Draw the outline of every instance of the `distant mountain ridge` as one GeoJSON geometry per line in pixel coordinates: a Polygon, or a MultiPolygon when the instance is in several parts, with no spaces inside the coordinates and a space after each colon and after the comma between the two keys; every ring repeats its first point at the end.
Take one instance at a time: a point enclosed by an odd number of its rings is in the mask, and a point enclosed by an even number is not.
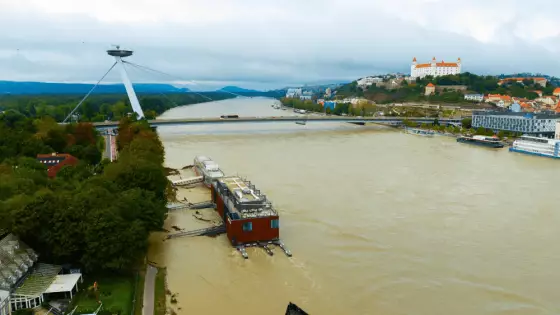
{"type": "Polygon", "coordinates": [[[234,93],[262,93],[262,91],[247,89],[235,86],[226,86],[216,91],[222,91],[234,93]]]}
{"type": "MultiPolygon", "coordinates": [[[[35,82],[0,81],[0,94],[25,95],[58,94],[86,94],[95,85],[82,83],[57,83],[35,82]]],[[[136,93],[174,93],[189,92],[189,88],[178,88],[168,84],[146,83],[133,84],[136,93]]],[[[91,94],[116,94],[127,93],[123,84],[100,84],[91,94]]]]}

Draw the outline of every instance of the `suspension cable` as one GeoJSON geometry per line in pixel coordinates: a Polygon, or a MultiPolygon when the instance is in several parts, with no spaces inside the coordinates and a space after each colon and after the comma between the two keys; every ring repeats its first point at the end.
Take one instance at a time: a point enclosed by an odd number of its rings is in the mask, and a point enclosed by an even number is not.
{"type": "MultiPolygon", "coordinates": [[[[169,76],[173,78],[183,80],[175,76],[153,69],[147,67],[141,66],[137,64],[126,61],[123,60],[123,63],[125,63],[140,70],[156,72],[156,73],[163,74],[169,76]]],[[[213,99],[205,95],[192,91],[189,90],[188,93],[192,93],[198,95],[211,101],[215,101],[213,99]]],[[[196,83],[192,81],[187,81],[190,82],[196,85],[196,83]]]]}
{"type": "MultiPolygon", "coordinates": [[[[157,70],[144,66],[126,61],[123,60],[123,62],[135,67],[150,71],[151,71],[172,77],[179,80],[189,82],[195,85],[199,85],[197,83],[191,80],[185,80],[175,75],[173,75],[157,70]]],[[[240,97],[248,97],[246,96],[231,92],[222,89],[217,91],[217,92],[221,92],[231,94],[240,97]]],[[[194,92],[190,91],[188,91],[196,94],[201,95],[201,94],[194,92]]]]}
{"type": "Polygon", "coordinates": [[[89,91],[84,97],[70,113],[63,121],[63,123],[65,123],[81,105],[88,97],[100,83],[108,74],[115,66],[117,63],[116,61],[109,69],[101,78],[89,91]]]}

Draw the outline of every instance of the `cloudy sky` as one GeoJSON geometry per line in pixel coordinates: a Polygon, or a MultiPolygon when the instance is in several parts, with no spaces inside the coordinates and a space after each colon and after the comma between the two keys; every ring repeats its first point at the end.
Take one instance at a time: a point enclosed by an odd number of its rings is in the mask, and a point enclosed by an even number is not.
{"type": "MultiPolygon", "coordinates": [[[[464,71],[488,74],[519,72],[539,72],[560,76],[560,28],[558,22],[557,0],[270,0],[0,0],[0,80],[93,82],[100,78],[113,62],[104,52],[113,43],[136,51],[130,61],[171,75],[158,74],[129,69],[134,81],[182,81],[194,89],[233,84],[245,87],[265,89],[315,82],[350,80],[366,75],[396,71],[409,72],[412,57],[417,57],[419,61],[428,61],[434,56],[439,60],[455,60],[461,56],[464,71]]],[[[106,80],[117,81],[118,77],[116,72],[106,80]]]]}

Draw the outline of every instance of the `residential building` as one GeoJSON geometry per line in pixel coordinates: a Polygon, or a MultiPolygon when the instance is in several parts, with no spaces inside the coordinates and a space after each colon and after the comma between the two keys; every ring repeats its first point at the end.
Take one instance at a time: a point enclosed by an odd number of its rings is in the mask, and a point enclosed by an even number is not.
{"type": "Polygon", "coordinates": [[[507,95],[493,94],[488,94],[485,101],[488,102],[496,104],[499,107],[503,107],[501,108],[507,107],[511,105],[513,101],[511,97],[512,96],[507,95]]]}
{"type": "Polygon", "coordinates": [[[54,153],[50,154],[41,154],[37,155],[37,160],[41,163],[46,165],[47,167],[48,176],[52,178],[56,177],[56,175],[64,166],[71,165],[75,165],[78,163],[78,159],[69,154],[61,154],[54,153]]]}
{"type": "Polygon", "coordinates": [[[555,139],[556,139],[560,140],[560,120],[558,120],[556,121],[555,134],[555,139]]]}
{"type": "Polygon", "coordinates": [[[548,81],[546,78],[542,77],[513,77],[511,78],[505,78],[498,81],[498,85],[501,85],[508,82],[515,82],[523,84],[524,79],[525,80],[532,80],[534,84],[537,84],[545,88],[548,81]]]}
{"type": "Polygon", "coordinates": [[[411,69],[411,78],[422,78],[426,76],[438,76],[458,74],[461,73],[461,61],[460,57],[456,62],[445,62],[442,60],[441,62],[437,62],[435,56],[430,63],[425,63],[421,64],[417,63],[416,58],[413,58],[411,69]]]}
{"type": "Polygon", "coordinates": [[[431,83],[429,83],[425,88],[425,94],[426,96],[430,95],[435,94],[435,85],[431,83]]]}
{"type": "Polygon", "coordinates": [[[496,131],[502,130],[505,131],[519,132],[527,134],[533,134],[547,136],[552,136],[555,131],[557,120],[560,119],[560,115],[523,113],[501,112],[473,112],[473,117],[472,126],[476,128],[482,127],[496,131]]]}
{"type": "Polygon", "coordinates": [[[305,91],[299,96],[300,100],[312,100],[313,94],[313,92],[309,91],[305,91]]]}
{"type": "Polygon", "coordinates": [[[545,104],[549,105],[553,105],[557,103],[557,98],[554,96],[543,96],[545,97],[540,97],[536,99],[535,100],[535,101],[544,103],[545,104]]]}
{"type": "Polygon", "coordinates": [[[286,98],[299,98],[302,94],[302,89],[300,88],[289,88],[286,93],[286,98]]]}
{"type": "Polygon", "coordinates": [[[45,295],[49,294],[64,293],[69,293],[71,299],[73,293],[78,291],[78,281],[82,280],[82,273],[65,274],[61,274],[62,268],[61,266],[37,263],[38,257],[37,253],[23,242],[16,236],[12,234],[7,234],[0,239],[0,315],[5,315],[6,306],[2,303],[9,302],[9,310],[15,311],[26,308],[33,308],[38,306],[45,301],[45,295]],[[9,292],[9,297],[5,298],[6,292],[9,292]]]}
{"type": "Polygon", "coordinates": [[[363,89],[368,87],[373,84],[377,84],[383,82],[383,79],[378,77],[366,77],[358,80],[357,83],[358,86],[363,89]]]}
{"type": "Polygon", "coordinates": [[[558,87],[553,91],[553,95],[559,98],[560,98],[560,87],[558,87]]]}
{"type": "Polygon", "coordinates": [[[484,99],[484,95],[482,94],[465,94],[464,97],[465,100],[478,102],[482,102],[484,99]]]}
{"type": "Polygon", "coordinates": [[[0,290],[0,315],[9,315],[11,314],[10,301],[10,291],[0,290]]]}

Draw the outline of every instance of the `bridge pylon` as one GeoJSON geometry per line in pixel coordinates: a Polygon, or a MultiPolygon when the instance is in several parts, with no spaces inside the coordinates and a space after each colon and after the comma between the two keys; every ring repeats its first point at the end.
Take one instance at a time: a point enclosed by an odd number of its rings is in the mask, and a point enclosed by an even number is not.
{"type": "Polygon", "coordinates": [[[134,51],[128,50],[120,49],[120,46],[116,45],[115,49],[107,50],[107,54],[114,57],[117,65],[120,68],[121,78],[125,87],[128,97],[134,112],[138,115],[138,119],[144,118],[144,114],[137,97],[132,84],[129,78],[125,67],[122,58],[128,57],[132,55],[134,51]]]}

